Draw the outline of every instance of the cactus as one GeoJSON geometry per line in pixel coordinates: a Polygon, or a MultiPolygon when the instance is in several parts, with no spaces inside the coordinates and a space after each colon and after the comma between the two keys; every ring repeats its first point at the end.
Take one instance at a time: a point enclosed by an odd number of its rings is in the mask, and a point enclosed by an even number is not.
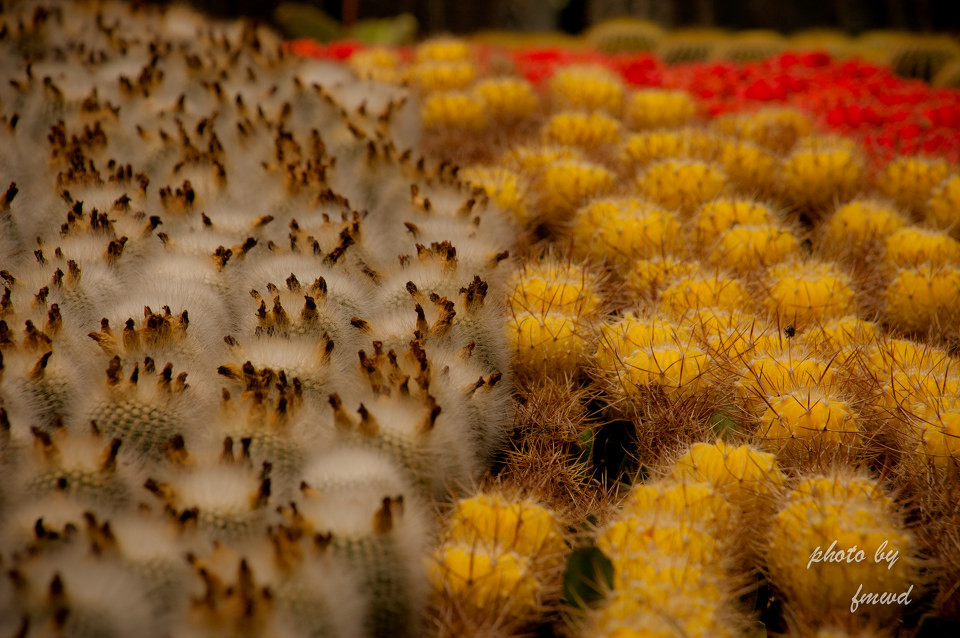
{"type": "Polygon", "coordinates": [[[769,266],[796,256],[799,250],[799,243],[794,235],[786,229],[773,225],[741,225],[723,232],[717,240],[710,257],[714,265],[723,265],[735,271],[741,272],[769,266]]]}
{"type": "Polygon", "coordinates": [[[538,192],[540,203],[546,216],[553,220],[563,220],[569,216],[588,199],[602,194],[612,189],[614,185],[614,176],[609,170],[599,164],[573,159],[561,159],[547,165],[540,175],[538,192]]]}
{"type": "Polygon", "coordinates": [[[487,116],[483,103],[479,102],[468,92],[451,90],[438,90],[425,98],[420,114],[426,129],[445,129],[475,131],[481,131],[487,124],[487,116]]]}
{"type": "Polygon", "coordinates": [[[874,243],[883,242],[907,224],[906,219],[893,207],[880,201],[858,199],[847,203],[837,208],[833,214],[822,223],[824,245],[839,254],[844,254],[854,250],[855,255],[872,249],[874,243]]]}
{"type": "Polygon", "coordinates": [[[622,161],[628,165],[643,167],[653,162],[671,159],[705,159],[711,155],[714,138],[701,130],[692,128],[643,131],[627,136],[621,147],[622,161]]]}
{"type": "Polygon", "coordinates": [[[608,20],[591,27],[586,36],[589,42],[598,50],[614,53],[628,51],[645,51],[653,49],[663,35],[663,30],[657,25],[648,21],[626,18],[621,18],[614,20],[608,20]]]}
{"type": "Polygon", "coordinates": [[[946,178],[934,188],[926,207],[926,221],[950,233],[956,238],[960,233],[955,212],[960,206],[960,176],[953,175],[946,178]]]}
{"type": "Polygon", "coordinates": [[[674,215],[667,211],[647,204],[636,198],[603,198],[594,200],[578,211],[573,221],[573,233],[575,253],[619,263],[629,263],[638,258],[681,253],[683,249],[679,223],[674,215]]]}
{"type": "Polygon", "coordinates": [[[829,146],[822,148],[798,148],[785,159],[782,166],[782,180],[780,184],[781,195],[788,200],[808,208],[817,209],[852,199],[861,189],[864,176],[863,160],[857,152],[842,147],[829,146]]]}
{"type": "Polygon", "coordinates": [[[536,115],[540,108],[540,101],[531,84],[523,79],[504,77],[502,78],[488,78],[478,81],[473,88],[473,92],[485,106],[485,111],[492,120],[509,122],[526,118],[536,115]]]}
{"type": "Polygon", "coordinates": [[[624,121],[631,130],[657,129],[667,129],[679,127],[692,123],[696,113],[696,106],[690,95],[684,91],[645,89],[632,92],[627,97],[624,109],[624,121]]]}
{"type": "Polygon", "coordinates": [[[471,86],[476,79],[477,71],[473,63],[468,60],[442,61],[429,60],[416,63],[406,70],[405,79],[410,83],[426,93],[457,91],[463,91],[471,86]]]}
{"type": "Polygon", "coordinates": [[[776,317],[781,325],[792,325],[796,327],[805,327],[811,324],[846,314],[853,308],[854,294],[848,276],[826,263],[809,263],[800,265],[794,264],[784,264],[770,268],[767,275],[770,282],[765,304],[769,312],[776,317]]]}
{"type": "Polygon", "coordinates": [[[603,111],[618,117],[623,105],[624,89],[621,79],[613,72],[603,67],[571,65],[557,71],[549,80],[549,95],[554,111],[569,110],[603,111]]]}
{"type": "Polygon", "coordinates": [[[562,111],[551,116],[543,126],[541,134],[544,143],[575,147],[590,151],[612,144],[618,141],[621,131],[620,121],[602,112],[592,112],[562,111]]]}
{"type": "Polygon", "coordinates": [[[638,177],[638,186],[642,194],[664,207],[690,213],[706,202],[721,195],[727,187],[727,179],[724,171],[714,164],[696,161],[665,160],[651,165],[638,177]]]}
{"type": "Polygon", "coordinates": [[[923,265],[917,268],[905,268],[900,271],[886,289],[885,295],[887,316],[899,326],[908,331],[922,332],[932,328],[937,331],[952,330],[952,325],[957,316],[958,301],[960,301],[960,269],[953,266],[939,266],[923,265]]]}
{"type": "Polygon", "coordinates": [[[893,269],[910,267],[955,265],[960,264],[960,241],[954,239],[943,232],[915,227],[905,227],[887,236],[885,259],[888,266],[893,269]]]}
{"type": "Polygon", "coordinates": [[[799,139],[812,133],[814,125],[809,118],[797,110],[788,108],[765,108],[752,113],[732,115],[719,118],[715,124],[720,132],[753,142],[776,153],[785,154],[791,151],[799,139]]]}
{"type": "Polygon", "coordinates": [[[767,539],[767,559],[771,582],[784,597],[786,605],[795,613],[794,622],[806,632],[820,625],[835,625],[853,631],[866,628],[878,630],[899,613],[896,604],[882,605],[861,604],[874,594],[900,597],[901,604],[913,592],[917,582],[913,540],[894,512],[892,501],[877,484],[868,479],[840,474],[833,476],[814,476],[801,480],[781,505],[767,539]]]}
{"type": "Polygon", "coordinates": [[[900,157],[889,162],[878,177],[877,189],[906,210],[922,212],[934,189],[949,175],[950,167],[946,161],[916,157],[900,157]]]}
{"type": "Polygon", "coordinates": [[[842,400],[814,391],[799,391],[766,399],[768,406],[761,418],[760,430],[763,446],[780,454],[782,458],[808,455],[820,461],[831,456],[848,455],[859,447],[860,441],[858,418],[848,404],[842,400]]]}
{"type": "Polygon", "coordinates": [[[691,276],[678,279],[663,291],[661,295],[660,305],[663,310],[677,316],[681,316],[699,309],[714,306],[732,310],[736,309],[745,310],[752,306],[752,299],[742,284],[736,279],[718,274],[712,276],[706,273],[698,273],[691,276]]]}

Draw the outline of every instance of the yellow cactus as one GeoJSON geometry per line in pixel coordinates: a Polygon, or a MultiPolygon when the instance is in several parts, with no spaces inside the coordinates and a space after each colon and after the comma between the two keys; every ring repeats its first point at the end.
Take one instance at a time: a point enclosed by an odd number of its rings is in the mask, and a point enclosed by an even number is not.
{"type": "Polygon", "coordinates": [[[429,95],[424,99],[421,109],[421,117],[425,128],[432,129],[456,129],[470,131],[479,131],[486,127],[487,121],[483,105],[472,98],[469,93],[457,91],[439,91],[429,95]]]}
{"type": "Polygon", "coordinates": [[[741,225],[725,231],[718,240],[711,254],[711,262],[718,266],[726,266],[738,272],[743,272],[772,265],[797,255],[799,251],[799,243],[794,235],[787,230],[772,224],[762,225],[741,225]]]}
{"type": "Polygon", "coordinates": [[[941,470],[956,468],[960,457],[960,401],[954,396],[947,401],[945,406],[928,406],[920,410],[915,418],[918,423],[919,436],[916,448],[916,454],[926,461],[930,461],[934,466],[941,470]]]}
{"type": "Polygon", "coordinates": [[[460,500],[449,518],[449,537],[457,544],[472,546],[476,544],[501,553],[514,553],[533,563],[544,561],[553,564],[557,563],[565,552],[566,547],[560,527],[553,514],[546,508],[530,500],[509,500],[501,495],[481,494],[471,498],[460,500]]]}
{"type": "Polygon", "coordinates": [[[894,268],[903,267],[915,267],[923,265],[938,266],[948,264],[960,264],[960,242],[943,232],[915,227],[906,227],[895,232],[888,237],[886,244],[886,261],[889,266],[894,268]]]}
{"type": "Polygon", "coordinates": [[[481,79],[473,88],[474,92],[485,106],[490,119],[511,120],[528,117],[535,114],[540,106],[540,102],[531,84],[523,79],[507,77],[481,79]]]}
{"type": "Polygon", "coordinates": [[[955,235],[960,228],[960,216],[958,212],[960,208],[960,175],[952,175],[945,179],[933,189],[932,194],[927,204],[926,220],[930,223],[955,235]]]}
{"type": "Polygon", "coordinates": [[[737,311],[731,311],[720,308],[708,307],[687,315],[681,320],[680,325],[689,328],[694,336],[708,351],[711,356],[722,361],[731,360],[735,362],[764,353],[780,351],[780,339],[776,331],[749,314],[737,311]]]}
{"type": "Polygon", "coordinates": [[[524,270],[513,279],[513,289],[509,299],[511,306],[515,311],[541,315],[549,313],[579,317],[595,313],[600,305],[600,299],[597,289],[598,284],[596,279],[590,272],[575,264],[547,261],[524,270]]]}
{"type": "Polygon", "coordinates": [[[647,296],[656,294],[673,278],[689,277],[698,271],[698,267],[695,263],[666,255],[658,255],[647,259],[639,259],[634,262],[632,268],[627,272],[626,281],[628,288],[634,293],[640,296],[647,296]]]}
{"type": "Polygon", "coordinates": [[[624,87],[621,79],[617,74],[603,67],[592,65],[571,65],[558,70],[549,81],[549,93],[554,110],[567,109],[600,110],[619,116],[623,103],[624,87]]]}
{"type": "Polygon", "coordinates": [[[851,246],[855,247],[863,245],[875,240],[884,240],[907,224],[905,218],[893,207],[875,200],[854,200],[838,208],[835,212],[824,224],[826,243],[838,250],[849,250],[851,246]]]}
{"type": "Polygon", "coordinates": [[[710,134],[699,129],[654,130],[628,135],[621,148],[621,158],[624,163],[634,167],[644,166],[652,162],[670,159],[707,159],[713,152],[714,139],[710,134]]]}
{"type": "Polygon", "coordinates": [[[675,398],[698,392],[709,385],[709,380],[706,374],[709,366],[709,360],[705,353],[693,347],[663,344],[647,349],[639,349],[622,358],[622,369],[617,371],[623,388],[630,395],[638,388],[656,386],[663,389],[668,397],[675,398]]]}
{"type": "Polygon", "coordinates": [[[722,166],[730,181],[741,191],[752,194],[770,192],[774,190],[781,162],[779,158],[771,151],[753,142],[732,138],[723,140],[716,157],[716,161],[722,166]]]}
{"type": "Polygon", "coordinates": [[[812,452],[837,451],[841,446],[848,449],[859,445],[858,420],[853,410],[844,401],[830,397],[816,390],[801,390],[767,399],[767,409],[761,418],[760,430],[764,446],[774,452],[812,452]]]}
{"type": "Polygon", "coordinates": [[[768,541],[767,561],[771,584],[780,591],[786,605],[800,621],[810,624],[803,631],[808,633],[819,624],[838,626],[853,630],[892,621],[902,613],[902,607],[911,596],[916,575],[912,539],[896,516],[888,498],[878,488],[867,490],[857,484],[852,490],[842,486],[832,489],[824,483],[842,484],[850,479],[843,477],[820,477],[815,482],[805,481],[790,494],[774,521],[768,541]],[[900,597],[899,604],[868,604],[860,597],[864,595],[885,594],[900,597]]]}
{"type": "Polygon", "coordinates": [[[740,114],[718,118],[715,125],[719,131],[753,142],[778,153],[788,153],[799,139],[810,134],[813,129],[813,123],[808,117],[796,109],[786,108],[770,108],[747,114],[740,114]]]}
{"type": "Polygon", "coordinates": [[[510,169],[503,167],[474,166],[459,170],[459,178],[477,187],[482,188],[488,197],[498,206],[510,214],[523,226],[531,220],[531,212],[529,208],[527,188],[520,174],[510,169]]]}
{"type": "Polygon", "coordinates": [[[573,212],[586,200],[609,191],[614,186],[614,175],[602,165],[584,161],[570,160],[559,160],[548,165],[543,171],[541,179],[541,196],[540,201],[545,213],[554,217],[562,217],[573,212]]]}
{"type": "Polygon", "coordinates": [[[406,73],[406,79],[414,86],[426,93],[437,91],[463,90],[470,86],[476,80],[477,70],[473,63],[467,60],[465,61],[435,61],[419,62],[408,67],[406,73]]]}
{"type": "Polygon", "coordinates": [[[891,198],[900,206],[908,210],[919,212],[924,210],[935,188],[946,179],[950,172],[950,164],[944,160],[911,156],[897,158],[888,163],[879,176],[877,182],[878,189],[885,195],[891,198]]]}
{"type": "Polygon", "coordinates": [[[679,480],[690,480],[708,483],[735,504],[742,504],[756,498],[762,498],[776,492],[785,481],[785,477],[778,467],[775,456],[746,445],[734,447],[720,440],[714,444],[696,443],[673,464],[671,472],[673,477],[679,480]]]}
{"type": "Polygon", "coordinates": [[[549,145],[545,146],[534,146],[520,145],[512,147],[504,156],[503,161],[507,167],[514,169],[529,177],[539,177],[547,167],[562,160],[584,161],[583,153],[576,148],[549,145]]]}
{"type": "Polygon", "coordinates": [[[752,298],[741,283],[735,279],[719,275],[700,274],[680,279],[663,291],[660,304],[662,309],[677,316],[681,316],[701,308],[716,306],[730,310],[740,310],[749,309],[752,305],[752,298]]]}
{"type": "Polygon", "coordinates": [[[417,46],[415,52],[415,58],[418,62],[431,61],[437,61],[450,62],[470,59],[471,55],[469,43],[462,39],[446,37],[428,39],[417,46]]]}
{"type": "Polygon", "coordinates": [[[809,329],[802,336],[802,342],[822,357],[827,360],[836,358],[836,364],[842,368],[863,348],[875,342],[880,333],[878,327],[875,323],[863,320],[853,316],[845,316],[832,319],[809,329]]]}
{"type": "Polygon", "coordinates": [[[727,182],[725,173],[716,165],[698,161],[665,160],[651,165],[639,176],[638,183],[641,193],[664,207],[690,213],[695,210],[705,202],[720,196],[726,188],[727,182]]]}
{"type": "Polygon", "coordinates": [[[730,607],[724,602],[723,591],[716,585],[717,577],[705,578],[695,570],[689,569],[681,576],[663,576],[660,580],[643,581],[626,590],[615,590],[606,604],[591,614],[589,626],[583,631],[584,638],[635,638],[641,636],[648,638],[675,638],[679,636],[710,636],[718,638],[731,638],[742,634],[742,630],[731,617],[730,607]]]}
{"type": "Polygon", "coordinates": [[[619,518],[636,517],[651,517],[655,520],[675,521],[713,536],[723,544],[725,536],[723,532],[731,528],[733,514],[729,504],[713,487],[706,483],[674,481],[668,480],[663,482],[635,485],[624,500],[619,518]]]}
{"type": "Polygon", "coordinates": [[[769,351],[759,353],[748,362],[740,377],[735,383],[735,389],[749,411],[761,415],[766,407],[765,397],[785,395],[797,391],[820,388],[828,391],[838,383],[837,374],[833,368],[822,361],[809,356],[796,355],[788,349],[778,353],[769,351]]]}
{"type": "Polygon", "coordinates": [[[722,557],[720,544],[713,534],[690,527],[682,522],[670,520],[656,520],[646,516],[621,515],[618,520],[604,530],[597,538],[597,547],[610,557],[615,569],[614,589],[622,588],[637,580],[637,572],[643,574],[648,568],[635,564],[635,558],[646,558],[658,552],[670,557],[680,558],[693,566],[707,566],[718,561],[722,557]]]}
{"type": "Polygon", "coordinates": [[[654,318],[642,320],[630,312],[614,322],[602,325],[600,329],[600,341],[597,353],[597,362],[602,369],[610,371],[621,367],[623,360],[637,351],[665,345],[682,345],[690,342],[690,333],[668,322],[654,318]]]}
{"type": "Polygon", "coordinates": [[[900,271],[888,287],[885,294],[887,315],[895,324],[908,331],[923,331],[933,327],[944,327],[953,332],[956,327],[950,323],[955,321],[960,313],[960,269],[953,266],[938,266],[924,265],[917,268],[907,268],[900,271]]]}
{"type": "Polygon", "coordinates": [[[772,315],[778,317],[781,325],[792,325],[796,328],[806,327],[839,316],[848,314],[853,307],[854,295],[847,276],[826,263],[810,263],[805,265],[783,264],[769,269],[767,277],[770,282],[765,302],[767,308],[772,315]]]}
{"type": "Polygon", "coordinates": [[[621,126],[619,120],[600,112],[588,112],[566,111],[555,114],[544,124],[541,133],[544,143],[576,147],[589,150],[617,142],[620,138],[621,126]]]}
{"type": "Polygon", "coordinates": [[[515,317],[507,322],[507,332],[509,341],[515,349],[515,361],[520,370],[532,373],[559,375],[577,373],[580,365],[586,360],[590,346],[588,336],[575,319],[564,315],[547,314],[543,316],[521,312],[515,312],[515,317]]]}
{"type": "Polygon", "coordinates": [[[624,120],[629,128],[636,130],[644,129],[669,128],[683,126],[691,122],[696,117],[696,104],[687,92],[675,90],[645,89],[632,92],[628,97],[624,109],[624,120]]]}
{"type": "Polygon", "coordinates": [[[723,233],[736,225],[757,225],[769,223],[773,220],[773,213],[768,206],[756,201],[747,199],[719,199],[705,203],[699,208],[693,219],[695,240],[699,246],[709,246],[723,233]]]}
{"type": "Polygon", "coordinates": [[[679,223],[674,214],[636,198],[606,198],[593,201],[578,211],[574,219],[573,232],[575,252],[619,263],[631,263],[639,258],[676,253],[682,249],[683,241],[679,223]]]}
{"type": "Polygon", "coordinates": [[[361,78],[394,83],[399,82],[402,78],[401,65],[402,61],[399,55],[395,50],[383,47],[373,47],[357,51],[349,58],[347,65],[361,78]]]}
{"type": "Polygon", "coordinates": [[[788,201],[797,205],[814,208],[821,208],[851,199],[861,189],[864,175],[864,163],[860,153],[844,147],[802,148],[795,151],[783,161],[779,185],[782,196],[788,201]]]}
{"type": "Polygon", "coordinates": [[[496,609],[502,612],[507,609],[516,614],[528,613],[536,607],[539,601],[541,586],[523,559],[511,553],[490,553],[475,545],[448,545],[442,547],[429,575],[435,591],[450,593],[462,604],[485,610],[496,609]]]}

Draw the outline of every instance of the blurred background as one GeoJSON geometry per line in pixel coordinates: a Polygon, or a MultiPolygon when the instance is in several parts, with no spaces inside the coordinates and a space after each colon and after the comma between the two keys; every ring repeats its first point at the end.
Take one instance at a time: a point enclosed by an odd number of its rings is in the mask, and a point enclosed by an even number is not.
{"type": "MultiPolygon", "coordinates": [[[[330,20],[328,27],[406,14],[415,19],[417,32],[421,35],[447,32],[460,34],[492,29],[535,32],[560,31],[576,34],[606,19],[626,16],[650,20],[664,27],[712,26],[734,29],[772,29],[786,33],[819,27],[838,29],[855,34],[866,30],[887,29],[957,33],[960,29],[960,0],[485,0],[481,2],[457,0],[310,0],[306,2],[282,3],[330,20]]],[[[277,18],[278,3],[259,0],[194,0],[193,4],[213,13],[232,16],[245,15],[272,21],[283,27],[284,17],[277,18]]],[[[402,28],[408,31],[413,22],[407,18],[402,28]]]]}

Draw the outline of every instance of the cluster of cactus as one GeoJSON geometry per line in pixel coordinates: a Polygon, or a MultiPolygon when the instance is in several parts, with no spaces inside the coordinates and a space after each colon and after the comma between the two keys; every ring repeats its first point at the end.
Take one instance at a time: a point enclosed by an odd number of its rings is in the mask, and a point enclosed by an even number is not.
{"type": "MultiPolygon", "coordinates": [[[[0,561],[9,577],[0,587],[0,629],[10,634],[343,636],[508,634],[552,628],[576,635],[743,636],[758,615],[800,635],[881,634],[926,612],[951,620],[960,614],[953,585],[960,574],[960,457],[955,340],[960,311],[959,172],[948,161],[911,157],[877,163],[856,139],[825,134],[801,110],[780,106],[713,118],[687,91],[631,88],[606,66],[561,65],[538,87],[461,39],[430,39],[411,50],[359,49],[342,65],[294,58],[267,29],[205,20],[182,8],[148,9],[111,2],[46,5],[26,2],[1,15],[0,170],[10,183],[0,202],[0,561]],[[584,613],[558,611],[569,539],[559,520],[573,523],[614,568],[597,601],[566,599],[584,613]],[[870,556],[838,566],[806,562],[833,542],[845,551],[855,544],[870,556]],[[503,487],[465,496],[493,468],[503,487]],[[897,550],[888,570],[870,552],[897,550]],[[632,461],[637,485],[617,488],[632,461]],[[782,601],[782,613],[767,609],[767,589],[782,601]]],[[[717,53],[747,61],[787,45],[775,34],[749,33],[729,43],[710,33],[666,34],[624,22],[605,34],[608,48],[670,46],[677,59],[717,53]]]]}
{"type": "Polygon", "coordinates": [[[347,67],[290,56],[274,33],[249,23],[211,21],[184,8],[94,3],[12,3],[1,16],[0,173],[9,182],[0,207],[0,565],[0,633],[25,636],[419,636],[426,630],[430,583],[425,565],[436,529],[434,503],[473,486],[501,446],[512,419],[510,354],[501,329],[511,268],[512,223],[482,191],[458,178],[456,167],[421,157],[418,114],[408,90],[357,79],[347,67]]]}
{"type": "Polygon", "coordinates": [[[507,635],[530,626],[548,610],[555,608],[560,592],[558,587],[568,548],[559,521],[549,509],[529,499],[510,497],[502,493],[485,491],[473,497],[457,501],[448,517],[442,539],[429,570],[437,599],[437,619],[441,626],[440,635],[460,635],[484,632],[507,635]]]}
{"type": "MultiPolygon", "coordinates": [[[[728,457],[766,478],[763,487],[723,497],[736,507],[742,524],[755,529],[750,550],[728,577],[724,592],[742,592],[751,569],[763,572],[774,589],[789,591],[769,575],[767,536],[779,508],[787,507],[792,477],[834,473],[849,466],[888,472],[898,487],[897,500],[885,514],[891,541],[909,541],[893,535],[906,510],[957,479],[956,367],[950,354],[960,310],[956,224],[957,168],[943,160],[906,157],[877,165],[856,139],[825,134],[802,111],[781,107],[704,120],[695,101],[683,92],[629,88],[603,69],[573,66],[559,69],[542,85],[538,106],[507,122],[489,107],[479,144],[462,141],[478,134],[457,122],[425,119],[431,150],[469,165],[462,173],[508,210],[526,231],[520,250],[524,265],[511,285],[509,336],[514,348],[514,369],[524,378],[564,377],[605,419],[628,426],[629,454],[645,467],[663,467],[675,450],[685,451],[674,480],[710,482],[709,466],[743,489],[746,480],[726,467],[728,457]],[[734,440],[706,445],[718,435],[734,440]]],[[[816,611],[800,602],[789,607],[786,622],[802,631],[881,631],[874,615],[870,623],[815,623],[816,611]]],[[[907,571],[904,577],[930,600],[932,612],[949,614],[948,576],[922,586],[922,572],[907,571]]],[[[956,574],[956,543],[939,548],[931,534],[916,539],[944,568],[939,574],[956,574]]],[[[518,86],[526,80],[489,70],[464,90],[500,82],[518,86]]],[[[614,621],[592,617],[572,623],[580,630],[606,635],[614,621]]],[[[956,521],[943,498],[919,515],[956,521]]],[[[611,607],[612,619],[648,617],[637,609],[611,607]]],[[[805,538],[791,538],[794,555],[811,554],[805,538]]],[[[533,401],[540,385],[521,385],[521,402],[533,401]]],[[[613,599],[645,595],[614,585],[613,599]]],[[[740,622],[736,604],[716,617],[740,622]]],[[[713,635],[710,630],[689,628],[688,635],[713,635]]],[[[893,613],[898,619],[911,609],[901,606],[893,613]]],[[[444,92],[427,91],[427,101],[444,92]]]]}

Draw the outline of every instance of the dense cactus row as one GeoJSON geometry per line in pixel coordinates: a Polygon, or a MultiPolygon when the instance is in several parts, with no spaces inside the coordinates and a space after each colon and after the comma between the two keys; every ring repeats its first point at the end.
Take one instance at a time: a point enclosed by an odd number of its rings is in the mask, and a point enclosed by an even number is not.
{"type": "MultiPolygon", "coordinates": [[[[960,309],[953,199],[956,166],[936,157],[905,156],[886,161],[870,154],[856,137],[830,134],[799,108],[774,107],[707,118],[687,92],[632,88],[605,67],[562,65],[547,72],[539,85],[512,77],[461,47],[455,56],[458,66],[474,64],[476,81],[458,86],[456,96],[472,96],[473,112],[432,108],[455,95],[439,87],[419,87],[431,149],[468,166],[461,172],[525,226],[524,265],[511,284],[509,333],[519,385],[521,434],[511,463],[558,453],[572,469],[613,431],[627,423],[626,451],[640,466],[640,479],[627,494],[598,506],[576,501],[574,515],[597,517],[576,542],[597,546],[612,564],[612,580],[600,584],[601,600],[584,613],[571,613],[564,630],[575,635],[748,635],[758,612],[771,628],[803,635],[887,635],[912,629],[922,613],[955,618],[949,582],[957,572],[956,515],[947,502],[956,491],[955,342],[960,309]],[[480,88],[509,83],[513,95],[539,95],[539,102],[501,118],[503,105],[480,99],[480,88]],[[835,541],[834,548],[864,550],[863,563],[806,565],[818,548],[823,552],[835,541]],[[581,452],[548,444],[542,432],[565,428],[581,431],[581,452]],[[551,392],[564,387],[596,413],[593,425],[551,392]],[[774,592],[778,612],[752,601],[758,592],[774,592]],[[554,410],[541,409],[540,393],[552,397],[554,410]],[[880,565],[874,555],[898,557],[880,565]]],[[[532,492],[562,510],[571,491],[540,483],[532,492]]],[[[499,576],[486,577],[508,591],[519,586],[508,560],[499,576]]],[[[609,450],[593,450],[593,462],[604,463],[609,450]]],[[[460,608],[448,597],[438,613],[460,608]]],[[[504,481],[525,475],[507,466],[504,481]]],[[[579,474],[581,485],[602,486],[579,474]]],[[[453,52],[451,40],[433,45],[453,52]]]]}
{"type": "MultiPolygon", "coordinates": [[[[881,157],[855,137],[829,133],[807,105],[717,109],[704,92],[756,101],[814,80],[801,69],[843,73],[824,56],[682,70],[661,88],[640,89],[656,66],[571,57],[501,55],[453,38],[431,39],[412,49],[349,49],[343,65],[296,58],[267,29],[206,20],[181,8],[147,9],[106,2],[16,5],[2,16],[1,172],[9,186],[0,200],[0,566],[0,629],[12,635],[302,636],[513,635],[542,631],[588,636],[738,636],[777,632],[819,636],[910,634],[924,613],[949,621],[960,617],[954,586],[960,572],[956,326],[960,316],[957,166],[936,157],[881,157]],[[781,74],[733,91],[728,79],[771,67],[781,74]]],[[[590,34],[607,49],[658,48],[677,60],[716,55],[745,62],[766,57],[789,44],[777,34],[663,33],[649,26],[622,22],[590,34]]],[[[950,62],[931,50],[897,53],[902,70],[950,62]]]]}

